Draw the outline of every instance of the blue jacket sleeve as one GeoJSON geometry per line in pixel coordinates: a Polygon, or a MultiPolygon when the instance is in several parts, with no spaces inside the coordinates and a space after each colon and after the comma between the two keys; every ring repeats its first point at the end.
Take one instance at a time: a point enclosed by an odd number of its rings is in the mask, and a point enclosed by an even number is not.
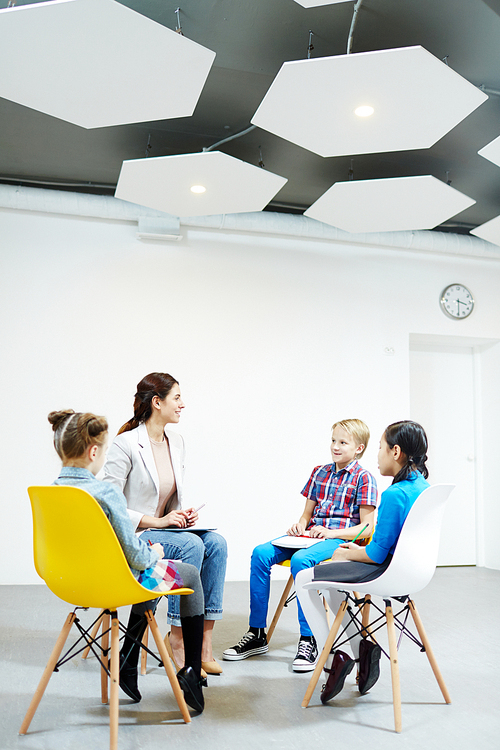
{"type": "Polygon", "coordinates": [[[99,493],[99,497],[96,497],[107,516],[119,540],[130,568],[141,571],[154,566],[159,559],[159,555],[154,551],[143,541],[135,535],[133,525],[128,514],[126,500],[124,496],[113,484],[101,483],[102,487],[99,493]]]}

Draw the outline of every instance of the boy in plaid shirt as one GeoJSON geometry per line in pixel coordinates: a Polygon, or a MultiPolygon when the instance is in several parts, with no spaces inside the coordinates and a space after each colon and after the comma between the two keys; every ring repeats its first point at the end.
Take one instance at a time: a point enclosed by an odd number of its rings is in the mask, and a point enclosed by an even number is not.
{"type": "MultiPolygon", "coordinates": [[[[330,557],[343,541],[352,540],[366,527],[359,538],[369,538],[372,532],[377,501],[377,490],[375,478],[358,463],[367,446],[370,434],[367,425],[359,419],[350,419],[334,423],[332,430],[331,454],[333,463],[315,468],[301,493],[307,500],[301,518],[288,529],[287,534],[295,537],[306,536],[321,539],[321,543],[300,549],[277,546],[271,542],[260,545],[254,549],[251,562],[250,589],[250,613],[249,630],[237,644],[223,653],[223,658],[227,660],[240,660],[269,651],[265,632],[270,588],[270,572],[274,564],[290,559],[294,578],[299,571],[313,566],[330,557]]],[[[312,671],[317,663],[318,653],[315,638],[298,604],[300,635],[297,653],[293,662],[293,670],[299,672],[312,671]]]]}

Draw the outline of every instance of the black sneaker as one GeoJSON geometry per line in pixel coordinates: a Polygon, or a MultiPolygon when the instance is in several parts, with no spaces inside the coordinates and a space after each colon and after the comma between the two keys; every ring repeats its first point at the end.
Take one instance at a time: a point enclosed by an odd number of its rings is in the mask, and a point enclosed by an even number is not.
{"type": "Polygon", "coordinates": [[[304,672],[313,671],[318,661],[318,650],[314,637],[302,637],[301,635],[298,645],[297,653],[292,665],[293,671],[298,672],[304,672]]]}
{"type": "Polygon", "coordinates": [[[228,649],[223,652],[223,660],[241,660],[252,656],[266,653],[268,649],[267,639],[265,634],[259,637],[251,631],[248,631],[236,645],[228,649]]]}

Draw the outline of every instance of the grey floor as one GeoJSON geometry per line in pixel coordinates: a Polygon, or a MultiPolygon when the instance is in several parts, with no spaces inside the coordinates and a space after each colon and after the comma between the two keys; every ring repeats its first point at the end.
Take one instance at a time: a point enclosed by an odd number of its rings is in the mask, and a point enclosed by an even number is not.
{"type": "MultiPolygon", "coordinates": [[[[289,750],[364,742],[372,750],[389,747],[419,748],[498,748],[500,724],[498,676],[500,649],[496,626],[500,617],[500,572],[481,568],[441,568],[425,591],[414,597],[454,703],[445,706],[425,656],[415,645],[404,641],[400,652],[403,734],[394,734],[389,663],[383,659],[381,678],[370,693],[360,697],[351,672],[343,692],[327,706],[321,706],[317,689],[309,708],[301,709],[301,703],[310,675],[292,673],[290,665],[297,642],[295,604],[285,610],[268,654],[240,662],[223,662],[224,675],[211,678],[206,694],[206,711],[183,725],[163,670],[151,665],[139,684],[144,697],[140,704],[133,704],[124,696],[120,700],[119,750],[141,750],[165,747],[223,750],[237,746],[242,750],[265,747],[289,750]]],[[[0,587],[0,635],[1,683],[0,749],[21,748],[25,750],[91,750],[109,747],[108,708],[100,704],[99,668],[96,660],[70,662],[53,675],[27,736],[19,737],[17,731],[69,608],[42,586],[0,587]]],[[[237,641],[247,628],[248,583],[227,583],[224,620],[214,629],[216,654],[237,641]]],[[[272,598],[275,603],[284,584],[280,581],[273,582],[272,598]]],[[[164,603],[157,616],[161,630],[166,631],[164,603]]],[[[82,622],[91,619],[91,612],[82,613],[82,622]]]]}

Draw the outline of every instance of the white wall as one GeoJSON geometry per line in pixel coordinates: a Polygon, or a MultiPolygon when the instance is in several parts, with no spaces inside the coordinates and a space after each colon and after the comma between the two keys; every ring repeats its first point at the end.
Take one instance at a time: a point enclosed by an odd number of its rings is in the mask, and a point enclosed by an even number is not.
{"type": "MultiPolygon", "coordinates": [[[[329,461],[329,427],[335,419],[356,416],[368,422],[373,436],[363,463],[375,473],[378,437],[389,422],[409,416],[409,334],[441,334],[500,339],[500,262],[489,259],[442,256],[409,251],[348,245],[329,240],[311,240],[223,230],[184,228],[182,242],[138,242],[135,223],[0,209],[2,357],[1,380],[2,407],[0,583],[31,583],[38,580],[32,564],[30,512],[26,486],[53,482],[59,468],[46,415],[50,410],[70,407],[108,415],[112,434],[130,416],[136,383],[152,370],[170,371],[180,382],[186,406],[179,428],[188,443],[187,487],[192,503],[207,502],[202,519],[216,524],[229,541],[228,579],[246,579],[252,546],[282,532],[300,513],[304,502],[299,494],[313,466],[329,461]],[[439,292],[454,280],[468,285],[477,298],[476,310],[468,321],[453,322],[439,311],[439,292]]],[[[490,504],[498,517],[494,469],[500,405],[497,393],[500,364],[496,353],[483,369],[483,391],[489,402],[485,422],[485,452],[492,465],[484,474],[485,548],[496,549],[489,521],[490,504]]],[[[500,568],[498,552],[487,552],[485,564],[500,568]]]]}

